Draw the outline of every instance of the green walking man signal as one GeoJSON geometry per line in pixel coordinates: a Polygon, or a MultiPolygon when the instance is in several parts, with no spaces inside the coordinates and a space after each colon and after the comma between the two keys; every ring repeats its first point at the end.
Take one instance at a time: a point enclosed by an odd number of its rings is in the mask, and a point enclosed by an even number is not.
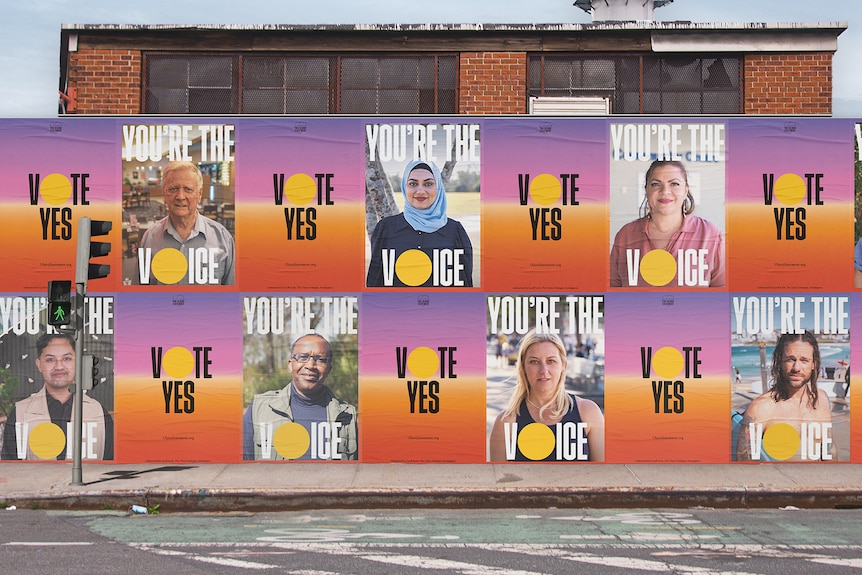
{"type": "Polygon", "coordinates": [[[48,283],[48,323],[53,326],[58,326],[69,325],[71,322],[71,288],[72,282],[68,280],[55,280],[48,283]]]}

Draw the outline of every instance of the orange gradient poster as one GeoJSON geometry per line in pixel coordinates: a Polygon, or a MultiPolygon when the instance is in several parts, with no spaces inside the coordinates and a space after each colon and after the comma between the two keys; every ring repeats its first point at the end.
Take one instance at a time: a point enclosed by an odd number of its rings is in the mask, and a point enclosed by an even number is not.
{"type": "MultiPolygon", "coordinates": [[[[45,291],[50,280],[74,280],[78,221],[82,217],[113,222],[113,230],[103,239],[117,246],[120,238],[119,166],[110,160],[118,154],[119,138],[115,121],[108,119],[21,119],[0,121],[0,165],[3,175],[3,185],[0,194],[0,267],[0,291],[45,291]]],[[[118,273],[90,282],[89,291],[113,292],[121,281],[118,273]]],[[[99,258],[119,270],[119,251],[116,247],[107,258],[99,258]]]]}
{"type": "Polygon", "coordinates": [[[605,389],[606,437],[606,461],[618,463],[725,463],[730,461],[730,361],[727,335],[729,331],[728,294],[662,293],[613,293],[606,296],[607,312],[605,316],[607,337],[605,389]]]}
{"type": "MultiPolygon", "coordinates": [[[[862,421],[861,410],[857,408],[851,414],[850,424],[851,460],[855,463],[862,462],[862,421]]],[[[862,301],[858,294],[851,294],[851,329],[858,334],[858,330],[862,329],[862,301]]],[[[858,362],[862,361],[862,356],[858,344],[856,349],[851,348],[850,355],[851,364],[859,365],[858,362]]],[[[852,382],[850,366],[848,364],[845,374],[846,389],[845,398],[849,398],[851,381],[852,382]]]]}
{"type": "Polygon", "coordinates": [[[732,291],[847,290],[852,286],[853,230],[853,123],[811,118],[759,119],[732,123],[728,132],[728,145],[731,156],[728,173],[728,255],[731,274],[729,286],[732,291]]]}
{"type": "Polygon", "coordinates": [[[360,412],[362,420],[360,447],[363,462],[440,463],[477,463],[485,461],[485,359],[484,297],[480,294],[460,293],[403,293],[399,294],[363,294],[360,319],[362,348],[360,360],[360,412]]]}
{"type": "Polygon", "coordinates": [[[238,260],[237,281],[242,291],[357,291],[363,284],[364,207],[362,126],[359,120],[347,118],[272,119],[252,119],[243,123],[237,134],[237,147],[243,152],[238,157],[236,226],[238,260]]]}
{"type": "Polygon", "coordinates": [[[115,391],[117,449],[117,462],[176,463],[207,462],[233,462],[241,459],[242,361],[242,316],[239,294],[199,293],[129,293],[118,295],[115,313],[116,339],[116,376],[119,382],[115,391]]]}
{"type": "Polygon", "coordinates": [[[608,172],[606,123],[602,120],[546,118],[512,118],[486,122],[483,142],[482,203],[485,289],[492,291],[567,291],[604,290],[607,285],[608,218],[607,207],[608,172]]]}

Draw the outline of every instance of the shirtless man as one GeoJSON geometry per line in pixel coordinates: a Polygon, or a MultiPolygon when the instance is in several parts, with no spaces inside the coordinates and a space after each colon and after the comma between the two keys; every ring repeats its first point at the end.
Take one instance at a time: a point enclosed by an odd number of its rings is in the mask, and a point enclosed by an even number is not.
{"type": "MultiPolygon", "coordinates": [[[[808,331],[801,334],[781,334],[773,353],[771,372],[773,383],[771,389],[754,399],[745,412],[736,449],[736,459],[742,461],[757,460],[768,461],[776,459],[801,459],[801,450],[788,457],[771,457],[761,445],[759,455],[752,452],[752,432],[757,432],[757,425],[762,423],[761,435],[775,424],[784,424],[792,426],[804,441],[802,424],[831,424],[830,402],[826,393],[817,387],[817,379],[821,365],[819,346],[813,334],[808,331]]],[[[820,459],[832,459],[836,454],[835,444],[831,442],[831,426],[820,425],[814,437],[822,442],[823,450],[820,454],[820,459]]]]}

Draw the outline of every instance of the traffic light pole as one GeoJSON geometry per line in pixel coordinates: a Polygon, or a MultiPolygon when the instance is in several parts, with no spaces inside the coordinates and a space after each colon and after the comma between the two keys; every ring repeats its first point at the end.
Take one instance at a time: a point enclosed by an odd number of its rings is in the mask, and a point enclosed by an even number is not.
{"type": "MultiPolygon", "coordinates": [[[[112,227],[111,221],[92,220],[88,217],[83,217],[78,220],[76,261],[75,268],[76,301],[75,338],[75,390],[73,402],[73,438],[72,442],[73,470],[72,485],[83,485],[82,474],[83,403],[85,377],[93,377],[91,366],[85,374],[84,343],[85,313],[87,284],[88,280],[106,277],[111,269],[107,264],[90,264],[90,258],[108,255],[111,249],[110,243],[106,242],[91,241],[92,236],[100,236],[108,234],[112,227]]],[[[92,385],[86,385],[88,390],[92,385]]]]}
{"type": "Polygon", "coordinates": [[[73,465],[71,485],[79,486],[83,485],[82,470],[82,457],[83,415],[84,371],[83,350],[84,332],[85,284],[76,283],[75,307],[75,379],[72,420],[74,420],[72,445],[73,465]]]}

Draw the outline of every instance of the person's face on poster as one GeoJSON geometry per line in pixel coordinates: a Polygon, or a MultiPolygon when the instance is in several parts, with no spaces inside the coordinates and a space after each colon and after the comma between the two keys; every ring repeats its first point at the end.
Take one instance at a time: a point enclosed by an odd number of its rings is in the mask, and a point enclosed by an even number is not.
{"type": "Polygon", "coordinates": [[[201,191],[196,174],[192,170],[178,169],[168,173],[164,179],[163,185],[166,208],[173,219],[179,219],[188,218],[196,214],[197,207],[201,198],[201,191]]]}
{"type": "Polygon", "coordinates": [[[50,341],[36,361],[37,368],[42,375],[47,387],[51,389],[65,392],[74,381],[75,373],[75,355],[73,347],[66,339],[57,338],[50,341]]]}
{"type": "Polygon", "coordinates": [[[688,186],[683,172],[679,167],[671,165],[664,165],[654,169],[649,179],[646,183],[646,195],[650,213],[658,215],[665,215],[682,214],[683,206],[688,190],[688,186]]]}
{"type": "Polygon", "coordinates": [[[331,351],[327,342],[321,338],[315,337],[305,337],[296,342],[290,362],[290,368],[295,389],[304,396],[314,395],[323,384],[331,368],[331,351]]]}
{"type": "Polygon", "coordinates": [[[527,350],[524,357],[525,363],[525,371],[531,390],[541,396],[553,394],[561,380],[563,368],[563,363],[557,346],[550,342],[538,342],[530,346],[527,350]]]}
{"type": "Polygon", "coordinates": [[[437,194],[437,188],[435,179],[433,173],[425,169],[419,168],[411,171],[405,186],[407,200],[414,208],[422,210],[427,209],[433,204],[437,194]]]}
{"type": "Polygon", "coordinates": [[[782,373],[785,381],[792,389],[796,389],[800,388],[810,380],[814,367],[814,348],[810,343],[802,341],[797,341],[786,344],[782,358],[782,373]]]}

